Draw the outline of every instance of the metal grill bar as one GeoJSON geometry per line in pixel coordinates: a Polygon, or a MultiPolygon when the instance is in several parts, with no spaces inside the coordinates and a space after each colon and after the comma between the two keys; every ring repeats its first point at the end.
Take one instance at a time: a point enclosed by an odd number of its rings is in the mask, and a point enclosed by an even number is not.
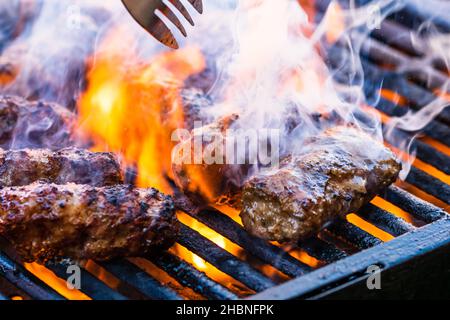
{"type": "Polygon", "coordinates": [[[156,300],[183,300],[175,291],[160,283],[143,270],[126,260],[121,260],[119,261],[113,261],[105,263],[101,263],[100,265],[122,281],[139,290],[146,297],[156,300]]]}
{"type": "Polygon", "coordinates": [[[333,245],[320,239],[316,237],[312,238],[307,240],[299,243],[299,247],[304,250],[310,255],[319,260],[328,263],[332,263],[348,256],[344,251],[340,250],[333,245]]]}
{"type": "Polygon", "coordinates": [[[450,157],[441,152],[424,142],[416,139],[411,135],[397,129],[391,130],[392,135],[385,137],[386,142],[397,148],[401,149],[401,142],[410,141],[414,140],[411,145],[411,150],[416,150],[417,158],[433,166],[437,169],[447,174],[450,174],[450,157]]]}
{"type": "Polygon", "coordinates": [[[5,299],[7,300],[11,299],[13,297],[20,297],[25,300],[30,300],[32,299],[25,291],[21,290],[2,277],[0,277],[0,295],[2,295],[7,298],[5,299]]]}
{"type": "MultiPolygon", "coordinates": [[[[396,92],[406,97],[408,101],[412,101],[414,93],[418,96],[424,97],[426,94],[422,94],[409,84],[406,79],[399,75],[380,69],[363,58],[361,58],[365,78],[364,87],[364,91],[367,97],[369,104],[386,114],[390,116],[403,116],[408,112],[408,108],[404,107],[399,107],[391,102],[379,97],[380,86],[387,87],[396,92]],[[401,92],[403,87],[411,93],[411,95],[406,95],[406,92],[401,92]],[[388,85],[392,82],[392,88],[388,85]]],[[[437,121],[433,120],[424,128],[424,133],[436,140],[450,147],[450,134],[447,126],[437,121]]],[[[328,57],[329,61],[334,68],[338,68],[342,60],[342,56],[346,54],[344,51],[345,49],[336,45],[330,49],[328,57]]],[[[338,69],[338,72],[334,75],[336,80],[345,83],[349,83],[350,79],[345,69],[338,69]]],[[[425,90],[427,95],[432,95],[427,101],[423,101],[418,105],[424,106],[437,97],[425,90]]],[[[436,118],[440,120],[447,121],[446,116],[447,108],[436,118]]],[[[450,125],[450,115],[448,120],[450,125]]],[[[420,110],[420,107],[415,108],[420,110]]]]}
{"type": "Polygon", "coordinates": [[[375,28],[372,32],[372,36],[376,38],[377,40],[385,43],[389,46],[393,47],[412,56],[420,57],[424,55],[424,48],[420,40],[422,40],[416,34],[412,33],[410,29],[405,28],[405,27],[398,23],[387,20],[385,20],[381,23],[379,28],[375,28]]]}
{"type": "MultiPolygon", "coordinates": [[[[414,167],[412,167],[410,172],[406,180],[407,182],[412,184],[440,200],[448,202],[450,198],[450,186],[437,179],[430,175],[414,167]]],[[[436,149],[436,157],[430,157],[438,169],[445,171],[443,172],[448,171],[448,157],[442,154],[439,155],[438,151],[436,149]]],[[[329,60],[333,61],[337,59],[344,49],[336,46],[336,50],[332,50],[331,52],[337,52],[337,54],[330,53],[329,60]]],[[[422,144],[417,141],[416,145],[431,152],[431,151],[422,144]]],[[[425,159],[423,155],[419,154],[418,156],[428,162],[428,159],[425,159]]],[[[448,143],[448,141],[443,141],[444,143],[448,143]]],[[[376,88],[372,88],[373,91],[376,88]]],[[[448,128],[446,131],[448,132],[448,128]]]]}
{"type": "Polygon", "coordinates": [[[382,241],[363,230],[346,221],[339,221],[329,226],[326,230],[327,230],[338,237],[362,250],[367,249],[382,243],[382,241]]]}
{"type": "Polygon", "coordinates": [[[371,223],[382,230],[389,233],[394,236],[399,236],[416,229],[414,226],[408,223],[402,219],[393,215],[386,211],[375,206],[371,204],[368,204],[358,211],[358,215],[367,221],[371,223]]]}
{"type": "Polygon", "coordinates": [[[390,186],[387,191],[383,196],[383,198],[406,211],[418,219],[423,221],[427,223],[431,223],[443,218],[447,215],[443,210],[427,202],[422,200],[415,196],[395,186],[390,186]]]}
{"type": "Polygon", "coordinates": [[[247,264],[221,248],[211,241],[200,235],[198,232],[191,229],[185,225],[181,223],[181,230],[179,240],[180,244],[215,266],[222,271],[237,280],[241,282],[251,289],[259,292],[269,288],[275,286],[274,282],[247,264]]]}
{"type": "Polygon", "coordinates": [[[360,252],[339,261],[331,265],[325,266],[306,275],[250,297],[251,300],[291,299],[298,298],[310,297],[313,292],[319,293],[323,290],[329,289],[330,290],[336,289],[337,283],[343,282],[345,287],[348,281],[362,272],[364,274],[368,267],[372,265],[377,265],[382,266],[384,271],[398,267],[406,261],[429,254],[439,247],[444,248],[450,248],[450,242],[449,234],[450,226],[450,219],[442,219],[434,223],[423,227],[420,231],[420,246],[411,244],[417,243],[418,237],[418,231],[412,232],[401,237],[388,242],[381,246],[377,246],[369,250],[360,252]]]}
{"type": "Polygon", "coordinates": [[[433,166],[437,169],[445,173],[446,174],[450,174],[450,157],[439,151],[435,149],[431,146],[419,140],[415,140],[412,145],[412,150],[416,149],[417,153],[417,157],[424,162],[429,164],[433,166]]]}
{"type": "MultiPolygon", "coordinates": [[[[371,81],[366,81],[365,89],[367,97],[373,97],[378,94],[379,85],[383,84],[383,87],[399,93],[409,101],[416,110],[437,98],[434,94],[423,88],[410,82],[408,79],[415,75],[421,82],[427,82],[430,76],[432,80],[431,86],[440,87],[448,80],[447,76],[432,68],[428,68],[424,71],[422,68],[414,73],[400,73],[397,71],[393,72],[389,70],[379,69],[372,69],[367,70],[367,59],[362,57],[363,66],[365,73],[365,79],[371,81]]],[[[362,53],[367,58],[380,64],[384,64],[388,63],[395,66],[413,64],[410,58],[375,39],[370,39],[364,42],[362,53]]],[[[349,55],[342,51],[336,55],[336,48],[332,48],[333,53],[328,54],[331,59],[335,58],[333,64],[337,67],[342,65],[343,58],[349,55]],[[335,59],[338,55],[342,59],[335,59]]],[[[438,118],[450,125],[450,110],[447,109],[442,111],[438,118]]],[[[382,28],[392,28],[390,22],[386,21],[382,23],[382,28]]],[[[387,37],[389,39],[395,37],[399,38],[398,33],[387,37]]],[[[422,47],[426,45],[424,43],[420,43],[422,47]]]]}
{"type": "Polygon", "coordinates": [[[277,246],[273,245],[262,239],[252,236],[237,223],[227,216],[215,210],[207,210],[191,216],[223,235],[249,252],[263,261],[270,264],[284,273],[292,277],[300,276],[312,270],[312,268],[299,261],[277,246]]]}
{"type": "Polygon", "coordinates": [[[435,149],[431,146],[419,140],[415,140],[413,143],[412,148],[416,148],[418,156],[420,154],[420,159],[427,163],[428,163],[443,172],[449,175],[450,173],[450,157],[439,151],[435,149]]]}
{"type": "MultiPolygon", "coordinates": [[[[378,63],[382,63],[388,59],[394,66],[399,67],[408,63],[413,66],[416,59],[411,58],[396,50],[373,38],[368,41],[364,42],[361,53],[370,59],[378,63]]],[[[434,68],[430,63],[424,67],[422,62],[420,68],[413,69],[404,71],[403,73],[406,77],[420,85],[426,84],[426,89],[433,88],[440,88],[448,81],[447,75],[434,68]]],[[[425,43],[421,41],[418,43],[425,47],[425,43]]],[[[384,22],[385,25],[388,22],[384,22]]],[[[416,39],[420,39],[418,36],[416,39]]]]}
{"type": "MultiPolygon", "coordinates": [[[[425,22],[430,22],[442,32],[450,32],[450,22],[447,15],[448,11],[448,4],[444,4],[442,1],[438,2],[434,1],[426,6],[419,6],[417,0],[403,0],[404,7],[400,10],[391,14],[390,18],[412,30],[416,30],[425,22]]],[[[325,10],[331,1],[329,0],[316,0],[315,4],[317,9],[323,11],[325,10]]],[[[355,7],[359,7],[369,4],[372,0],[354,0],[355,7]]],[[[339,0],[339,3],[348,8],[348,0],[345,1],[339,0]]]]}
{"type": "Polygon", "coordinates": [[[432,22],[434,26],[441,30],[443,32],[450,32],[450,22],[447,15],[448,13],[448,4],[446,4],[442,1],[438,2],[435,1],[431,4],[424,6],[418,7],[416,2],[410,0],[406,0],[406,7],[394,15],[395,20],[399,21],[404,25],[412,29],[416,29],[425,22],[432,22]],[[439,4],[441,7],[437,7],[439,4]]]}
{"type": "Polygon", "coordinates": [[[446,203],[450,202],[450,186],[444,183],[440,180],[412,166],[411,169],[406,179],[406,183],[407,182],[418,187],[429,194],[446,203]]]}
{"type": "MultiPolygon", "coordinates": [[[[406,75],[381,68],[375,65],[363,56],[361,59],[365,77],[365,84],[364,89],[366,96],[373,99],[377,99],[380,86],[390,90],[396,92],[407,100],[409,106],[416,110],[418,110],[432,102],[437,96],[429,91],[409,81],[406,75]]],[[[450,126],[450,112],[448,109],[444,109],[444,110],[435,118],[450,126]]],[[[405,110],[400,110],[399,111],[405,113],[405,110]]]]}
{"type": "Polygon", "coordinates": [[[173,277],[180,283],[185,286],[190,288],[196,292],[209,299],[234,300],[239,298],[236,295],[221,285],[215,282],[202,272],[199,271],[191,265],[177,257],[169,253],[162,253],[157,257],[151,258],[152,262],[173,277]]]}
{"type": "Polygon", "coordinates": [[[0,275],[6,279],[12,284],[18,288],[28,293],[33,299],[44,300],[63,300],[64,298],[55,291],[49,287],[44,283],[29,272],[23,267],[21,265],[14,262],[2,252],[0,250],[0,275]]]}
{"type": "MultiPolygon", "coordinates": [[[[83,293],[87,294],[90,298],[98,300],[127,300],[128,298],[120,293],[114,290],[109,287],[103,282],[84,269],[81,268],[81,286],[83,293]]],[[[55,273],[59,278],[63,279],[67,279],[67,265],[60,263],[62,264],[55,264],[47,265],[46,267],[55,273]]]]}
{"type": "MultiPolygon", "coordinates": [[[[361,54],[380,64],[388,62],[391,66],[400,66],[405,63],[412,63],[412,61],[405,55],[392,48],[385,45],[372,38],[363,42],[361,49],[361,54]]],[[[407,70],[403,72],[406,77],[418,84],[426,84],[427,88],[440,88],[447,82],[447,77],[439,71],[438,71],[429,65],[427,66],[423,66],[419,69],[407,70]]]]}

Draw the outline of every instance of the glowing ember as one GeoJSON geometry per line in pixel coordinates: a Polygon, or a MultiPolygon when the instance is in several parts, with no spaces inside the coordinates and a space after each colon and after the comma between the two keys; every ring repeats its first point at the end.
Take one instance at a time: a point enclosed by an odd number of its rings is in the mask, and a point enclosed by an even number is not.
{"type": "Polygon", "coordinates": [[[234,291],[235,290],[241,291],[241,294],[245,295],[254,293],[248,288],[243,284],[223,272],[196,255],[184,247],[178,244],[177,244],[168,251],[179,256],[183,258],[187,262],[193,265],[200,270],[207,273],[208,277],[225,286],[234,291]]]}
{"type": "MultiPolygon", "coordinates": [[[[222,248],[236,256],[239,256],[243,249],[208,227],[197,220],[191,217],[184,213],[178,213],[178,219],[183,223],[189,226],[214,243],[218,246],[222,248]]],[[[195,254],[191,253],[191,258],[193,263],[199,270],[206,271],[207,267],[205,260],[195,254]]]]}
{"type": "Polygon", "coordinates": [[[407,106],[408,102],[407,99],[396,92],[386,89],[381,89],[380,92],[381,97],[392,102],[396,105],[403,106],[407,106]]]}
{"type": "Polygon", "coordinates": [[[290,256],[291,255],[300,261],[313,268],[321,267],[322,263],[320,261],[310,255],[306,252],[302,250],[297,248],[294,248],[289,251],[290,256]]]}
{"type": "Polygon", "coordinates": [[[411,215],[400,208],[394,205],[380,197],[377,196],[370,202],[378,207],[385,210],[401,218],[410,223],[413,223],[414,220],[411,215]]]}
{"type": "Polygon", "coordinates": [[[116,290],[119,288],[120,284],[120,280],[90,259],[84,266],[85,269],[92,274],[109,286],[111,288],[116,290]]]}
{"type": "Polygon", "coordinates": [[[361,229],[365,231],[379,239],[385,242],[392,240],[395,237],[388,233],[376,227],[370,223],[364,220],[355,214],[350,214],[348,215],[347,216],[347,221],[357,226],[361,229]]]}
{"type": "Polygon", "coordinates": [[[421,137],[420,140],[430,145],[434,148],[438,150],[448,156],[450,156],[450,147],[449,147],[438,141],[437,141],[432,138],[428,137],[421,137]]]}

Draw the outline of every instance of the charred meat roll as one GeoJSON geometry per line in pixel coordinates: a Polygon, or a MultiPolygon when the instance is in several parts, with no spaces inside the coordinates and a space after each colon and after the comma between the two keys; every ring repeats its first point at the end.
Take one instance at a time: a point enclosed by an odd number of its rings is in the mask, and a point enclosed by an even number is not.
{"type": "Polygon", "coordinates": [[[96,153],[85,150],[73,148],[67,148],[57,151],[53,151],[46,149],[0,150],[0,186],[23,186],[41,180],[51,183],[62,184],[70,183],[85,184],[96,186],[104,186],[124,183],[123,182],[121,171],[119,163],[116,157],[111,153],[96,153]]]}
{"type": "Polygon", "coordinates": [[[9,187],[0,189],[0,234],[10,241],[24,261],[29,262],[36,261],[43,262],[60,258],[105,260],[117,257],[143,256],[154,251],[168,248],[174,243],[179,227],[176,218],[172,199],[153,189],[138,189],[123,185],[99,188],[75,184],[59,185],[35,183],[24,187],[9,187]]]}
{"type": "Polygon", "coordinates": [[[242,208],[241,215],[244,226],[252,234],[272,241],[289,242],[304,239],[318,232],[333,220],[358,210],[378,193],[395,181],[398,176],[401,166],[392,152],[381,143],[358,129],[346,127],[338,127],[329,130],[309,141],[299,155],[292,156],[282,162],[279,168],[253,176],[245,183],[242,194],[242,208]]]}
{"type": "Polygon", "coordinates": [[[42,101],[32,102],[19,97],[11,96],[0,96],[0,147],[6,149],[37,148],[43,148],[58,149],[74,145],[74,143],[71,138],[71,129],[75,120],[74,114],[58,104],[48,103],[42,101]]]}
{"type": "MultiPolygon", "coordinates": [[[[179,188],[199,208],[211,203],[229,204],[233,204],[239,200],[239,192],[244,180],[247,176],[249,165],[231,164],[227,164],[227,160],[223,159],[224,164],[212,163],[205,163],[204,153],[199,153],[196,150],[196,141],[202,141],[202,147],[206,152],[216,145],[211,142],[219,135],[224,138],[228,128],[240,118],[237,114],[232,114],[202,127],[191,130],[189,136],[182,139],[180,144],[173,150],[172,157],[172,170],[174,177],[174,181],[179,188]],[[199,155],[202,156],[200,164],[196,163],[194,158],[199,155]]],[[[221,141],[219,137],[219,143],[225,143],[225,140],[221,141]]],[[[225,152],[222,157],[227,157],[225,152]]],[[[213,151],[215,157],[215,151],[213,151]]]]}

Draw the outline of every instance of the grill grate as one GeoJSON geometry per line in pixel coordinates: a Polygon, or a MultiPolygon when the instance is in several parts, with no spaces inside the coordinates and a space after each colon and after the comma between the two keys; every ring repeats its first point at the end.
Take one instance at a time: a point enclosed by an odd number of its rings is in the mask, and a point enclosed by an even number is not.
{"type": "MultiPolygon", "coordinates": [[[[418,221],[409,222],[373,204],[366,205],[356,216],[393,237],[400,237],[386,243],[367,231],[347,221],[336,222],[317,236],[299,244],[301,252],[320,262],[318,266],[309,264],[279,246],[251,236],[236,222],[226,214],[216,209],[210,209],[196,214],[186,213],[192,218],[212,229],[242,249],[246,257],[236,256],[186,225],[182,225],[179,244],[241,284],[242,288],[217,282],[211,274],[206,274],[172,252],[166,252],[156,257],[147,257],[160,272],[167,274],[174,283],[163,281],[139,267],[131,260],[123,260],[99,264],[99,270],[114,277],[115,281],[97,275],[89,268],[82,268],[81,292],[93,299],[182,299],[187,297],[183,288],[187,288],[204,298],[232,300],[245,297],[250,293],[252,298],[320,298],[334,293],[363,279],[367,266],[375,264],[387,270],[399,270],[408,262],[445,249],[447,253],[450,246],[450,220],[444,210],[435,205],[420,198],[397,186],[390,186],[382,198],[408,213],[418,221]],[[280,284],[262,266],[270,266],[291,280],[280,284]]],[[[414,61],[423,58],[425,43],[419,35],[412,35],[416,42],[413,47],[409,37],[397,35],[410,35],[410,27],[417,27],[414,21],[422,21],[428,17],[413,7],[408,7],[381,24],[381,29],[373,33],[370,41],[364,42],[362,50],[362,61],[365,74],[364,85],[365,93],[374,107],[389,116],[399,116],[405,114],[409,109],[418,110],[436,97],[432,90],[448,79],[437,62],[425,70],[401,72],[396,68],[403,64],[413,65],[414,61]],[[396,92],[407,99],[407,107],[401,108],[387,98],[378,97],[379,87],[396,92]]],[[[0,300],[19,296],[25,299],[62,299],[66,297],[36,277],[19,263],[3,239],[0,244],[0,300]]],[[[406,182],[446,204],[450,198],[450,186],[440,179],[418,167],[412,167],[406,182]]],[[[447,154],[420,140],[416,140],[417,158],[430,165],[446,175],[450,173],[450,158],[447,154]]],[[[450,148],[450,110],[445,110],[423,130],[425,135],[450,148]]],[[[344,46],[338,44],[330,48],[329,61],[332,66],[339,67],[347,53],[344,46]]],[[[62,280],[67,277],[65,264],[45,266],[62,280]]],[[[335,76],[340,80],[349,82],[344,69],[335,76]]],[[[447,22],[438,20],[439,26],[450,33],[450,27],[447,22]]],[[[318,1],[318,7],[323,12],[329,1],[318,1]]],[[[394,141],[387,142],[395,145],[394,141]]]]}

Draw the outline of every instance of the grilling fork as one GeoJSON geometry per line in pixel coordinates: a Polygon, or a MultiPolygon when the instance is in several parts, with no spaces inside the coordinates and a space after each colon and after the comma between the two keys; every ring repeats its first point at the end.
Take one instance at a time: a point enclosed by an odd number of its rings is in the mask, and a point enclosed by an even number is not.
{"type": "MultiPolygon", "coordinates": [[[[174,36],[166,24],[160,18],[156,13],[158,9],[168,20],[172,22],[185,37],[187,36],[186,30],[178,18],[169,6],[162,0],[122,0],[126,8],[137,22],[154,37],[163,44],[174,49],[178,49],[178,44],[174,36]]],[[[167,2],[172,4],[193,27],[195,23],[186,8],[180,0],[165,0],[167,2]]],[[[199,14],[203,13],[203,9],[202,0],[187,0],[195,9],[199,14]]]]}

